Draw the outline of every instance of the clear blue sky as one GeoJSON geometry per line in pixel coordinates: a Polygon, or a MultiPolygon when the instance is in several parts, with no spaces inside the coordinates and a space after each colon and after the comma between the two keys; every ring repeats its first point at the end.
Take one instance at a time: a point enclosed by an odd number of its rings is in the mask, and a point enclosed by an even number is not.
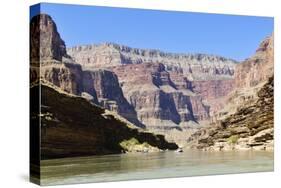
{"type": "MultiPolygon", "coordinates": [[[[107,42],[113,42],[139,48],[159,49],[167,52],[188,53],[200,53],[215,54],[238,60],[242,60],[252,55],[261,41],[273,32],[273,18],[268,17],[238,16],[181,12],[118,8],[55,4],[43,3],[41,6],[41,13],[46,13],[50,15],[56,23],[59,32],[68,47],[84,44],[89,44],[107,42]]],[[[31,11],[31,16],[35,15],[37,11],[31,11]]]]}

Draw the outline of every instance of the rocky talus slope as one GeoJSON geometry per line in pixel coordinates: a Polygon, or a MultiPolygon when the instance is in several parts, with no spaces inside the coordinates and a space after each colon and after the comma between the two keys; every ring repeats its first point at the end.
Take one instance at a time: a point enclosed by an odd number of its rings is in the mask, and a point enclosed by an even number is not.
{"type": "MultiPolygon", "coordinates": [[[[169,149],[173,150],[179,148],[176,144],[167,142],[162,135],[157,135],[143,131],[120,116],[109,111],[105,110],[81,97],[64,92],[59,88],[49,84],[41,83],[41,98],[42,102],[41,107],[41,112],[40,116],[42,124],[41,131],[41,156],[43,159],[50,158],[71,157],[78,156],[99,155],[123,153],[127,151],[140,152],[148,152],[169,149]],[[137,142],[131,142],[131,140],[135,140],[137,142]],[[126,147],[130,143],[130,148],[126,147]]],[[[39,86],[33,86],[31,89],[31,94],[39,89],[39,86]]],[[[33,119],[39,118],[37,114],[34,114],[33,119]]]]}
{"type": "Polygon", "coordinates": [[[209,127],[208,129],[204,128],[204,129],[197,132],[190,138],[190,143],[196,141],[193,146],[199,149],[214,150],[222,150],[245,149],[271,150],[273,149],[274,127],[274,113],[273,109],[274,101],[274,92],[273,94],[274,82],[273,77],[270,77],[267,83],[259,90],[257,94],[258,98],[256,102],[241,106],[237,112],[229,116],[221,121],[220,125],[209,127]]]}

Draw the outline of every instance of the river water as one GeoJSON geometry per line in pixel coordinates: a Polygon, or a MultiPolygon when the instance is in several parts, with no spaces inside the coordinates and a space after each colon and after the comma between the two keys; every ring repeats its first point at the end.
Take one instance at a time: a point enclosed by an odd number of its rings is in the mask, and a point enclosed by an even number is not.
{"type": "Polygon", "coordinates": [[[145,179],[158,178],[175,177],[224,174],[236,173],[261,172],[273,171],[274,167],[274,157],[273,152],[257,151],[241,151],[219,152],[210,152],[194,150],[189,150],[182,153],[178,153],[170,151],[154,153],[148,153],[124,154],[100,156],[44,160],[41,163],[41,181],[42,185],[51,185],[77,183],[98,182],[128,180],[145,179]]]}

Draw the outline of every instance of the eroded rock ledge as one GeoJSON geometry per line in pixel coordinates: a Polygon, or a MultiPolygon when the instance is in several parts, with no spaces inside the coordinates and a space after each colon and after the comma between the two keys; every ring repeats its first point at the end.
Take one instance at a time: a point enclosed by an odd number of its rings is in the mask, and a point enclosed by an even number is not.
{"type": "Polygon", "coordinates": [[[274,101],[274,80],[271,76],[268,81],[258,92],[258,98],[255,103],[246,105],[241,107],[238,111],[220,122],[219,125],[202,129],[194,134],[192,136],[189,140],[191,146],[199,149],[210,150],[233,150],[237,149],[244,150],[250,149],[263,150],[273,150],[274,145],[273,141],[274,135],[274,113],[273,109],[274,101]]]}
{"type": "MultiPolygon", "coordinates": [[[[90,102],[83,98],[64,92],[55,86],[50,87],[45,84],[41,84],[41,112],[40,116],[41,120],[41,155],[42,159],[81,156],[98,155],[123,153],[127,151],[132,151],[149,152],[169,149],[174,150],[178,148],[176,144],[167,142],[163,135],[158,135],[143,131],[116,114],[107,111],[90,102]],[[132,144],[129,150],[120,143],[132,139],[137,140],[137,144],[132,144]]],[[[33,86],[31,89],[31,94],[37,91],[39,86],[33,86]]],[[[39,117],[37,114],[33,114],[32,119],[36,123],[39,117]]],[[[39,126],[34,123],[33,126],[39,126]]]]}

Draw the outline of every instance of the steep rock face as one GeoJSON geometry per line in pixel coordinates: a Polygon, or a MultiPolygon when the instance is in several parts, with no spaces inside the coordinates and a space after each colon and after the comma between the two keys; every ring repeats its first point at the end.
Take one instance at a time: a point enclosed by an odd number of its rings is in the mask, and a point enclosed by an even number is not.
{"type": "Polygon", "coordinates": [[[66,52],[65,42],[61,39],[59,33],[58,33],[56,25],[50,16],[45,14],[39,14],[41,15],[34,16],[31,21],[30,28],[30,40],[31,50],[30,54],[32,63],[33,62],[38,61],[53,60],[62,61],[63,56],[64,57],[69,57],[66,52]]]}
{"type": "MultiPolygon", "coordinates": [[[[145,63],[141,64],[128,64],[128,65],[112,67],[111,70],[116,73],[119,79],[125,96],[128,102],[133,106],[137,113],[138,119],[149,128],[165,128],[166,126],[171,127],[175,126],[183,122],[194,121],[194,120],[190,98],[194,93],[187,89],[184,90],[178,89],[176,84],[171,80],[169,72],[167,72],[163,64],[151,63],[145,63]]],[[[185,86],[182,82],[182,87],[189,87],[187,82],[185,86]]]]}
{"type": "Polygon", "coordinates": [[[266,81],[269,77],[273,75],[274,65],[273,66],[274,58],[274,38],[273,33],[272,35],[264,40],[256,51],[255,55],[238,65],[237,66],[235,74],[235,88],[251,87],[255,86],[260,83],[266,81]]]}
{"type": "MultiPolygon", "coordinates": [[[[187,78],[182,71],[173,70],[169,70],[171,71],[168,71],[171,79],[175,88],[185,96],[188,96],[189,100],[189,101],[185,103],[181,103],[184,104],[181,106],[189,106],[189,110],[192,114],[193,118],[191,119],[196,122],[204,121],[209,119],[210,117],[210,106],[205,100],[203,95],[201,95],[201,90],[198,89],[196,85],[196,81],[191,81],[187,79],[187,78]]],[[[205,81],[208,82],[210,81],[205,81]]],[[[181,110],[184,111],[186,110],[181,110]]]]}
{"type": "MultiPolygon", "coordinates": [[[[136,139],[140,143],[144,143],[150,147],[145,148],[149,151],[151,148],[168,149],[175,149],[179,148],[176,144],[167,142],[163,136],[141,131],[136,127],[120,117],[116,114],[109,113],[105,110],[95,105],[80,97],[65,93],[55,86],[50,87],[44,84],[41,87],[41,101],[42,101],[40,118],[42,122],[41,126],[41,156],[43,159],[50,158],[71,157],[78,156],[99,155],[119,153],[125,152],[125,148],[122,147],[121,142],[132,139],[136,139]]],[[[37,92],[39,86],[33,86],[30,93],[37,92]]],[[[34,114],[33,120],[38,119],[38,114],[34,114]]]]}
{"type": "Polygon", "coordinates": [[[111,43],[106,43],[99,45],[93,45],[73,47],[67,50],[77,64],[81,64],[84,69],[91,70],[98,68],[105,68],[111,70],[117,75],[122,86],[123,93],[128,101],[135,109],[138,115],[138,119],[145,124],[162,127],[161,125],[169,124],[172,126],[178,125],[183,122],[194,121],[204,121],[209,120],[211,110],[217,110],[220,106],[217,99],[228,94],[231,90],[233,83],[233,78],[235,67],[237,62],[233,60],[217,56],[200,54],[178,54],[166,53],[156,50],[148,50],[132,48],[111,43]],[[211,93],[206,92],[207,89],[212,89],[211,93]],[[205,89],[202,87],[209,87],[205,89]]]}
{"type": "Polygon", "coordinates": [[[118,79],[114,73],[106,70],[96,70],[90,71],[82,70],[81,65],[75,63],[66,52],[65,44],[58,33],[56,25],[49,15],[42,14],[34,17],[31,21],[31,47],[36,50],[31,53],[31,80],[37,80],[38,82],[39,74],[41,79],[45,80],[61,88],[62,90],[75,95],[80,95],[103,107],[117,112],[134,123],[139,126],[144,126],[136,119],[136,113],[124,97],[122,90],[119,85],[118,79]],[[39,66],[35,61],[40,62],[39,66]]]}
{"type": "Polygon", "coordinates": [[[204,99],[208,100],[212,100],[226,96],[229,93],[233,90],[234,86],[234,80],[230,79],[231,80],[219,80],[201,81],[194,81],[192,82],[193,90],[196,93],[200,94],[204,99]]]}
{"type": "Polygon", "coordinates": [[[89,71],[83,71],[80,65],[69,63],[54,63],[46,63],[40,68],[40,72],[41,78],[51,83],[65,91],[72,94],[84,96],[94,103],[99,105],[105,108],[118,113],[130,121],[134,123],[139,126],[143,127],[143,125],[137,120],[136,113],[133,107],[131,106],[123,95],[123,92],[119,84],[117,76],[113,72],[106,70],[101,69],[97,70],[89,71]]]}
{"type": "Polygon", "coordinates": [[[130,105],[124,96],[118,80],[118,77],[112,72],[107,70],[101,69],[97,69],[99,70],[87,71],[83,71],[83,83],[84,91],[91,93],[95,92],[98,100],[98,104],[109,110],[114,111],[121,115],[132,122],[139,126],[143,126],[137,119],[135,110],[134,110],[133,106],[130,105]]]}
{"type": "Polygon", "coordinates": [[[204,128],[192,135],[189,141],[195,147],[200,148],[221,150],[222,149],[248,149],[252,148],[273,150],[273,104],[274,98],[273,91],[274,87],[273,72],[274,61],[273,56],[273,36],[270,36],[263,41],[254,56],[237,65],[234,82],[234,90],[224,98],[225,106],[221,109],[213,114],[211,127],[204,128]]]}
{"type": "Polygon", "coordinates": [[[41,14],[33,17],[30,23],[30,43],[31,49],[30,54],[31,66],[30,70],[31,76],[31,83],[34,80],[44,79],[63,89],[63,90],[73,94],[79,95],[81,93],[83,86],[81,85],[82,81],[82,69],[80,65],[67,62],[72,62],[71,58],[67,55],[64,41],[61,38],[59,33],[58,33],[56,25],[50,16],[45,14],[41,14]]]}
{"type": "Polygon", "coordinates": [[[215,116],[220,119],[223,119],[225,115],[223,114],[229,115],[235,112],[239,106],[244,104],[253,103],[258,98],[257,93],[268,79],[269,77],[273,76],[274,70],[274,38],[273,34],[262,41],[256,52],[252,57],[237,65],[236,71],[234,77],[234,84],[233,91],[228,94],[225,100],[225,104],[224,108],[220,108],[216,113],[215,116]]]}
{"type": "Polygon", "coordinates": [[[45,63],[41,66],[40,70],[40,74],[41,78],[50,82],[59,87],[63,90],[72,94],[80,95],[83,90],[82,80],[82,76],[83,72],[82,71],[81,66],[75,64],[63,63],[56,63],[52,62],[54,63],[45,63]]]}
{"type": "Polygon", "coordinates": [[[132,48],[112,43],[106,43],[98,45],[93,45],[79,46],[67,49],[69,55],[73,57],[76,62],[88,68],[97,67],[109,67],[130,64],[136,64],[154,62],[160,63],[164,64],[168,71],[182,71],[184,74],[190,76],[187,78],[194,80],[204,80],[224,78],[232,78],[235,70],[236,61],[218,56],[201,54],[179,54],[167,53],[157,50],[151,50],[132,48]]]}
{"type": "Polygon", "coordinates": [[[231,150],[234,149],[248,149],[255,148],[253,149],[273,150],[273,142],[274,110],[273,112],[274,98],[273,90],[274,86],[273,77],[270,77],[268,81],[258,92],[258,100],[254,103],[247,104],[240,107],[238,111],[224,119],[220,122],[220,126],[214,126],[207,129],[205,128],[197,132],[191,137],[189,141],[195,140],[198,142],[192,147],[196,147],[200,149],[231,150]]]}
{"type": "Polygon", "coordinates": [[[227,95],[233,91],[235,87],[235,83],[234,79],[222,79],[222,80],[194,81],[192,83],[192,88],[195,93],[200,96],[204,102],[205,106],[209,107],[209,111],[208,117],[202,118],[207,120],[209,116],[211,116],[219,110],[222,109],[225,104],[225,100],[224,99],[227,95]]]}

